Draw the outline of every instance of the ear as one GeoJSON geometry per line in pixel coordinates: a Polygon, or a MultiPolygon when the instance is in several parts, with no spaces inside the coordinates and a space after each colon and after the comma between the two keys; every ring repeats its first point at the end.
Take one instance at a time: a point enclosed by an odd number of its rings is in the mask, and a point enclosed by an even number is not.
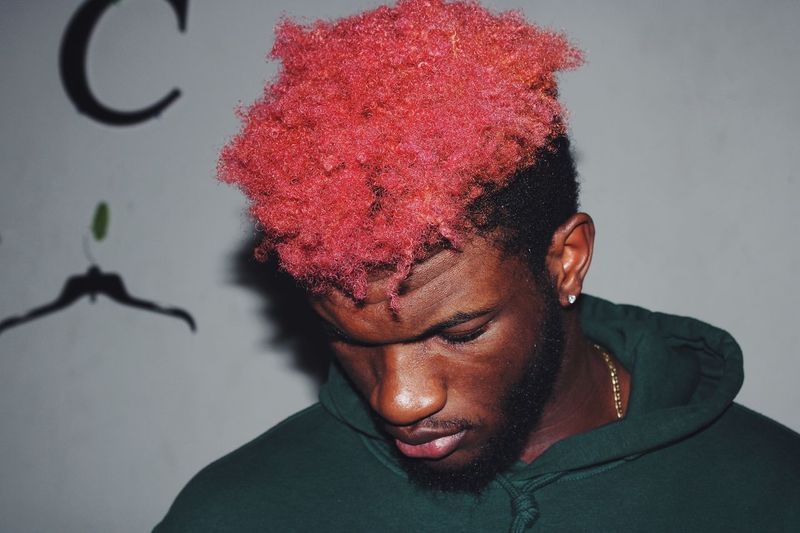
{"type": "Polygon", "coordinates": [[[583,282],[590,266],[593,251],[595,228],[593,221],[587,213],[577,213],[571,217],[554,232],[546,260],[546,266],[553,282],[562,307],[569,307],[574,301],[570,301],[570,296],[578,297],[581,293],[583,282]]]}

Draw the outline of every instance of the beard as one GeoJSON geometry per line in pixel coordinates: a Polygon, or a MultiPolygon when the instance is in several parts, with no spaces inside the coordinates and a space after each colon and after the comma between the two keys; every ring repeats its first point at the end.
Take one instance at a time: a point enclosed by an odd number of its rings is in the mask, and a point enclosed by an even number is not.
{"type": "MultiPolygon", "coordinates": [[[[562,363],[564,347],[564,326],[554,291],[548,283],[544,288],[544,311],[537,340],[532,348],[528,358],[528,364],[521,379],[506,391],[500,403],[503,423],[481,448],[478,455],[463,466],[452,468],[437,468],[422,460],[407,457],[394,448],[395,454],[411,482],[422,488],[435,491],[471,493],[477,495],[501,472],[506,470],[519,459],[530,435],[538,425],[545,406],[551,396],[562,363]]],[[[469,429],[469,424],[465,425],[459,429],[469,429]]],[[[451,420],[448,425],[455,424],[451,420]]]]}

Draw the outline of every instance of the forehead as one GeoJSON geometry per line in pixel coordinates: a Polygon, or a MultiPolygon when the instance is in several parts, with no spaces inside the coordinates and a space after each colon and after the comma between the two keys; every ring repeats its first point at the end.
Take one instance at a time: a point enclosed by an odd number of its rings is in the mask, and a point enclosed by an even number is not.
{"type": "Polygon", "coordinates": [[[392,282],[390,275],[379,276],[370,280],[366,299],[358,303],[337,290],[313,299],[312,303],[321,317],[356,338],[371,342],[382,342],[413,337],[433,325],[449,319],[458,314],[497,308],[523,292],[533,292],[533,281],[527,266],[518,258],[505,255],[492,241],[475,236],[459,250],[445,249],[415,265],[410,275],[400,286],[395,310],[391,309],[389,304],[392,282]]]}

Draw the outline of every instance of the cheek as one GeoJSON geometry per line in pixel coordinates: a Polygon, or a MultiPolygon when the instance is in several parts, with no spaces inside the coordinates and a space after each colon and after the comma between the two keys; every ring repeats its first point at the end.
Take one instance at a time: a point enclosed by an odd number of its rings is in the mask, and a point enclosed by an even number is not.
{"type": "Polygon", "coordinates": [[[502,341],[479,343],[455,356],[451,356],[448,375],[448,403],[451,408],[465,411],[464,415],[468,416],[472,413],[487,417],[501,409],[502,400],[511,387],[518,383],[527,367],[527,352],[521,349],[523,344],[502,341]]]}
{"type": "Polygon", "coordinates": [[[527,328],[515,327],[514,320],[504,320],[497,323],[475,342],[464,345],[449,357],[457,363],[462,373],[484,382],[490,382],[495,385],[519,374],[527,367],[529,355],[532,351],[528,348],[535,342],[535,335],[527,328]]]}
{"type": "MultiPolygon", "coordinates": [[[[402,369],[413,373],[417,379],[421,376],[433,377],[446,388],[446,399],[445,410],[441,413],[445,418],[455,417],[471,419],[479,418],[488,421],[499,416],[502,401],[509,389],[519,381],[527,365],[528,350],[522,348],[533,342],[527,329],[514,327],[513,321],[499,322],[475,342],[458,345],[448,344],[438,339],[431,339],[414,348],[416,363],[411,370],[402,369]]],[[[362,396],[368,400],[386,376],[386,355],[380,349],[345,345],[333,345],[336,359],[362,396]]],[[[413,380],[409,379],[409,383],[424,383],[422,379],[413,380]]],[[[398,365],[390,365],[394,370],[399,370],[398,365]]]]}

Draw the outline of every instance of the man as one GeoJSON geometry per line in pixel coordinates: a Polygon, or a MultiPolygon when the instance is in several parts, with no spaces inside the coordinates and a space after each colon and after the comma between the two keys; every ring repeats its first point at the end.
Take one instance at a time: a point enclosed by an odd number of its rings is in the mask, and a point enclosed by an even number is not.
{"type": "Polygon", "coordinates": [[[552,531],[796,530],[800,525],[800,438],[789,430],[732,402],[742,382],[741,353],[729,334],[697,321],[614,304],[581,294],[593,251],[594,225],[589,215],[578,211],[576,175],[554,73],[580,65],[581,54],[560,35],[540,30],[513,13],[494,14],[473,3],[408,0],[332,23],[319,22],[305,28],[287,21],[279,27],[273,54],[284,66],[261,100],[245,111],[243,131],[223,150],[220,177],[243,188],[265,237],[257,253],[278,255],[282,267],[307,288],[313,306],[330,336],[336,359],[319,402],[200,472],[180,495],[156,531],[522,531],[528,528],[552,531]]]}

